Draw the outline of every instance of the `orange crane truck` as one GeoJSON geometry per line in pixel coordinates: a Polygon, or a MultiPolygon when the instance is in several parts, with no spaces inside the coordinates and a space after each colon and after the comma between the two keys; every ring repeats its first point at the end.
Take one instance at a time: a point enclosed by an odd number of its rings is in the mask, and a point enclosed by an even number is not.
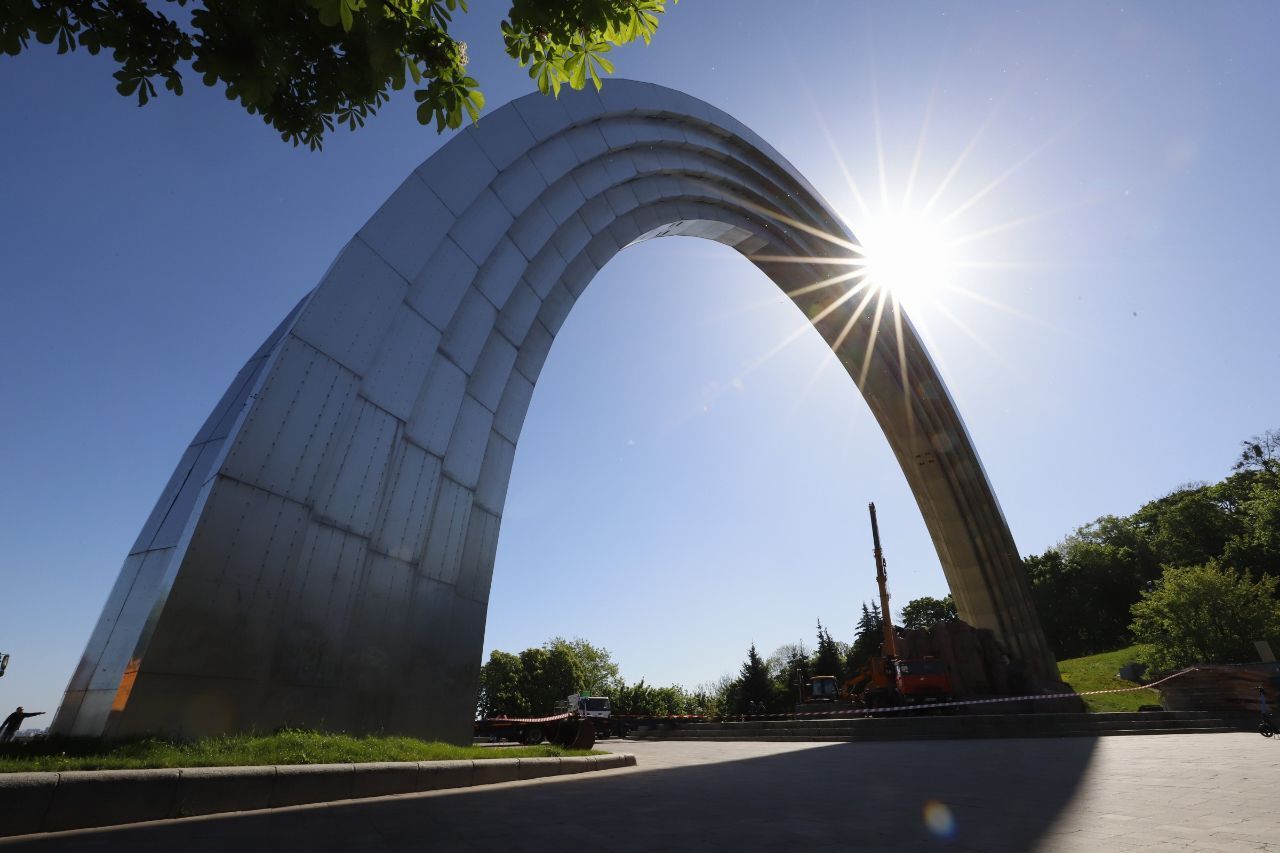
{"type": "Polygon", "coordinates": [[[810,680],[796,709],[798,713],[855,708],[880,708],[907,705],[927,705],[950,700],[954,692],[945,661],[930,656],[908,659],[899,658],[897,651],[897,638],[892,622],[886,565],[880,541],[875,505],[870,502],[869,507],[882,618],[883,640],[880,650],[853,676],[837,687],[835,675],[819,675],[810,680]]]}

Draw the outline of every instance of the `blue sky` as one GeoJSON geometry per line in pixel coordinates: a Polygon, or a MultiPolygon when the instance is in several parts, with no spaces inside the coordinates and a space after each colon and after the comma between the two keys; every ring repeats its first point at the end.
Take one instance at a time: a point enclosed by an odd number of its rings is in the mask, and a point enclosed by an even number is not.
{"type": "MultiPolygon", "coordinates": [[[[904,296],[955,396],[1023,553],[1039,552],[1096,515],[1128,512],[1182,483],[1224,476],[1243,437],[1280,425],[1272,248],[1280,218],[1276,33],[1280,10],[1271,3],[886,4],[686,0],[669,15],[652,47],[618,52],[619,75],[681,88],[732,113],[772,143],[869,239],[908,193],[954,245],[940,287],[904,296]]],[[[187,95],[139,108],[115,94],[105,57],[59,57],[45,47],[0,62],[0,401],[0,577],[6,589],[0,644],[14,659],[0,686],[0,704],[54,710],[121,562],[179,455],[235,371],[380,203],[443,140],[414,122],[412,97],[401,95],[363,132],[333,134],[321,155],[285,146],[267,127],[191,79],[187,95]]],[[[896,605],[946,587],[913,498],[853,383],[831,365],[815,333],[765,357],[804,322],[753,266],[718,244],[673,238],[626,250],[597,277],[564,326],[539,383],[517,453],[498,554],[485,648],[521,649],[562,633],[609,647],[629,680],[695,685],[735,670],[753,641],[765,654],[784,642],[812,639],[817,618],[847,640],[861,603],[875,593],[865,503],[878,503],[896,605]]],[[[477,4],[462,29],[491,106],[530,91],[529,80],[500,54],[496,15],[477,4]]]]}

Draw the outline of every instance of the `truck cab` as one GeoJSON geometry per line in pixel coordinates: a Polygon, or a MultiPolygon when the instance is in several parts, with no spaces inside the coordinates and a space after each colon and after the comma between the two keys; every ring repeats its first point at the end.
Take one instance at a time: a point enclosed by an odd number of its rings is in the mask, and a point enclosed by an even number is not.
{"type": "Polygon", "coordinates": [[[609,697],[591,696],[580,694],[571,694],[568,698],[569,707],[577,712],[581,717],[599,718],[608,719],[611,713],[611,706],[609,697]]]}
{"type": "Polygon", "coordinates": [[[809,681],[806,702],[836,702],[840,700],[836,677],[830,675],[814,677],[809,681]]]}
{"type": "Polygon", "coordinates": [[[946,663],[941,659],[927,656],[920,658],[895,661],[897,688],[904,702],[911,703],[929,703],[949,700],[952,695],[952,685],[946,663]]]}

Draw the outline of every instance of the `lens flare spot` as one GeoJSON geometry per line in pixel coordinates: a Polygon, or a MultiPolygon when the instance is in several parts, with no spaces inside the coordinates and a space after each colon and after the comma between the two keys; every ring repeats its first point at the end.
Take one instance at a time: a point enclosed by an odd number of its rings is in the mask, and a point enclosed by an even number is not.
{"type": "Polygon", "coordinates": [[[925,803],[923,810],[924,820],[927,827],[934,836],[944,839],[950,839],[955,836],[956,824],[954,817],[948,806],[937,800],[930,800],[925,803]]]}

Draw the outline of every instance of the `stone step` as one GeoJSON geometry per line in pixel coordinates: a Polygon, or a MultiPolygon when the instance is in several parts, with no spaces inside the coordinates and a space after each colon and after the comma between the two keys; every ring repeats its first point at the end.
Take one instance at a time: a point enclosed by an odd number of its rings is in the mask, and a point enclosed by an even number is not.
{"type": "MultiPolygon", "coordinates": [[[[674,739],[668,738],[650,738],[646,740],[713,743],[772,742],[799,743],[883,743],[917,741],[952,741],[982,739],[1031,739],[1031,736],[1001,735],[988,738],[970,737],[931,737],[919,738],[897,737],[857,737],[853,738],[830,736],[775,736],[751,739],[734,737],[674,739]]],[[[1068,731],[1050,736],[1040,734],[1039,738],[1098,738],[1103,737],[1168,735],[1238,733],[1235,728],[1178,730],[1163,732],[1140,731],[1096,732],[1068,731]]]]}
{"type": "Polygon", "coordinates": [[[1009,732],[989,733],[937,733],[920,736],[907,734],[876,734],[854,735],[802,733],[757,735],[741,734],[696,735],[667,732],[659,734],[633,735],[636,739],[714,742],[735,742],[750,741],[773,742],[860,742],[914,740],[952,740],[994,738],[1076,737],[1098,737],[1152,735],[1238,733],[1241,729],[1231,726],[1206,726],[1168,729],[1112,729],[1094,730],[1072,729],[1050,732],[1028,733],[1009,732]]]}
{"type": "Polygon", "coordinates": [[[668,731],[681,732],[692,736],[705,735],[765,736],[774,734],[850,736],[859,735],[895,736],[900,735],[958,735],[1010,732],[1031,735],[1069,730],[1098,731],[1133,729],[1158,731],[1172,729],[1195,728],[1230,725],[1226,720],[1209,720],[1134,722],[1101,724],[1077,723],[1066,725],[1044,725],[1022,724],[970,726],[954,725],[901,727],[869,727],[823,728],[789,727],[756,728],[744,727],[713,729],[676,729],[668,731]]]}
{"type": "Polygon", "coordinates": [[[1190,722],[1214,718],[1209,712],[1152,712],[1144,713],[982,715],[937,714],[870,718],[864,717],[823,719],[819,720],[795,719],[733,721],[682,724],[681,728],[692,730],[716,730],[732,728],[774,728],[778,727],[824,729],[833,728],[840,729],[855,726],[875,726],[885,728],[936,725],[960,725],[969,726],[1022,724],[1058,726],[1082,723],[1090,725],[1126,723],[1190,722]]]}
{"type": "Polygon", "coordinates": [[[1078,736],[1237,732],[1240,727],[1206,712],[1118,712],[1098,714],[1075,714],[944,716],[860,719],[761,721],[687,724],[669,729],[637,730],[631,737],[668,740],[850,741],[1078,736]]]}
{"type": "Polygon", "coordinates": [[[877,725],[906,724],[927,720],[997,721],[1003,723],[1020,720],[1064,722],[1075,720],[1104,721],[1193,720],[1211,718],[1213,714],[1207,711],[1161,711],[1153,712],[1050,713],[1042,714],[952,714],[942,713],[870,717],[864,716],[838,717],[809,719],[805,718],[790,718],[694,723],[685,724],[683,728],[767,725],[804,726],[841,726],[851,724],[873,724],[877,725]]]}

